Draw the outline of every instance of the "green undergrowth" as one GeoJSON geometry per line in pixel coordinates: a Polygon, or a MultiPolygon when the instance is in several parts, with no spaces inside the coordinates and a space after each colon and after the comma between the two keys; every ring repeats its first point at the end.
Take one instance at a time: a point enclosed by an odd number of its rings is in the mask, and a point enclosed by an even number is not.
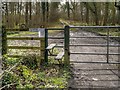
{"type": "Polygon", "coordinates": [[[35,62],[37,61],[35,56],[34,55],[32,56],[27,56],[23,58],[10,58],[6,56],[5,56],[3,60],[3,64],[5,72],[3,77],[2,78],[2,85],[4,86],[6,85],[5,89],[6,88],[15,88],[15,90],[17,90],[21,89],[26,90],[38,88],[67,88],[68,84],[68,80],[69,80],[71,76],[70,73],[69,68],[68,66],[58,65],[58,64],[57,60],[55,63],[54,60],[51,58],[50,57],[48,64],[43,64],[39,66],[37,65],[39,64],[35,62]],[[6,69],[13,67],[16,63],[18,63],[19,61],[19,64],[13,68],[10,70],[12,71],[7,71],[6,69]]]}

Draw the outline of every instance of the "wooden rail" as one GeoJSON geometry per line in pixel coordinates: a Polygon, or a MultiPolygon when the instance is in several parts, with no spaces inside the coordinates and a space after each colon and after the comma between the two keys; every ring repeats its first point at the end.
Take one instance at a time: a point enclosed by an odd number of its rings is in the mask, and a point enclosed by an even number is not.
{"type": "Polygon", "coordinates": [[[3,44],[2,48],[2,52],[3,50],[2,55],[3,55],[7,54],[9,58],[10,57],[16,57],[14,58],[23,57],[26,55],[10,55],[6,52],[10,49],[22,49],[29,50],[27,49],[38,50],[39,51],[39,55],[41,55],[36,57],[39,57],[38,64],[39,66],[44,59],[44,55],[45,45],[45,38],[43,37],[25,37],[27,36],[23,37],[25,36],[19,37],[13,37],[15,36],[11,37],[7,37],[7,31],[9,31],[10,33],[10,31],[14,32],[18,31],[19,32],[23,31],[21,32],[25,31],[29,31],[29,29],[5,29],[5,27],[2,27],[2,46],[3,44]],[[7,42],[9,40],[13,41],[16,40],[39,40],[40,41],[40,45],[38,46],[22,46],[8,45],[7,42]]]}
{"type": "Polygon", "coordinates": [[[31,49],[38,50],[36,49],[44,50],[44,48],[39,47],[27,46],[7,46],[8,49],[31,49]]]}
{"type": "Polygon", "coordinates": [[[44,40],[44,38],[38,37],[7,37],[7,40],[44,40]]]}

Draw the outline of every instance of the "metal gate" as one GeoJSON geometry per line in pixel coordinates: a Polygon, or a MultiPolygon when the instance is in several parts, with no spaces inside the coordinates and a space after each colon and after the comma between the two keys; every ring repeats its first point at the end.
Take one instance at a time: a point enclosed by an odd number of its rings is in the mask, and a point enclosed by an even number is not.
{"type": "MultiPolygon", "coordinates": [[[[120,63],[119,59],[118,61],[110,62],[109,60],[111,59],[109,58],[111,54],[112,55],[118,56],[118,60],[120,55],[119,51],[120,43],[119,45],[120,41],[120,37],[119,35],[117,36],[110,36],[110,30],[115,30],[113,29],[117,30],[116,29],[120,31],[119,28],[120,30],[120,26],[66,26],[63,28],[53,28],[45,29],[45,49],[48,45],[48,39],[63,39],[64,41],[64,42],[63,46],[60,46],[64,48],[65,55],[64,56],[64,60],[65,64],[69,64],[71,62],[70,57],[72,55],[83,55],[85,58],[85,55],[96,55],[94,56],[99,55],[97,56],[101,55],[106,56],[106,60],[103,62],[99,61],[95,62],[87,61],[88,62],[83,61],[79,61],[79,58],[76,62],[75,60],[74,63],[100,63],[107,64],[105,63],[114,64],[120,64],[120,63]],[[70,31],[72,31],[69,29],[78,29],[76,28],[81,29],[99,29],[97,28],[101,29],[106,30],[106,32],[107,34],[103,36],[95,35],[97,36],[74,36],[74,37],[70,35],[70,31]],[[105,44],[99,43],[101,44],[79,44],[81,43],[77,44],[71,44],[70,41],[72,39],[75,38],[77,39],[75,40],[83,38],[86,39],[88,38],[92,40],[92,39],[99,38],[97,39],[102,38],[103,38],[107,41],[106,42],[105,44]],[[98,53],[94,52],[71,52],[70,47],[73,47],[71,46],[78,47],[83,47],[81,46],[88,47],[106,47],[106,52],[102,53],[104,52],[96,52],[98,53]],[[48,31],[50,30],[63,30],[64,32],[64,37],[48,37],[48,31]],[[110,47],[118,47],[118,53],[110,53],[110,47]],[[118,44],[110,44],[111,37],[112,38],[116,38],[118,39],[117,43],[118,41],[118,44]]],[[[49,51],[45,50],[45,62],[48,62],[48,52],[49,51]]]]}
{"type": "Polygon", "coordinates": [[[81,46],[88,47],[106,47],[106,52],[91,52],[93,51],[89,52],[71,52],[70,50],[70,55],[84,55],[82,56],[86,57],[86,55],[93,55],[97,56],[95,55],[99,56],[101,55],[106,56],[106,60],[101,62],[102,61],[99,61],[95,62],[97,61],[92,61],[92,62],[88,60],[89,61],[82,61],[84,60],[79,61],[79,59],[75,61],[72,62],[77,63],[100,63],[107,64],[105,63],[114,64],[120,64],[120,59],[119,61],[120,57],[119,59],[120,55],[120,49],[119,51],[120,43],[120,38],[119,34],[118,36],[111,36],[110,34],[110,30],[115,30],[113,29],[117,30],[116,29],[120,32],[120,26],[69,26],[69,29],[78,29],[76,28],[81,29],[85,29],[83,30],[88,29],[101,29],[106,30],[107,35],[101,36],[97,35],[99,36],[70,36],[70,40],[71,39],[75,38],[76,40],[81,39],[85,38],[84,39],[84,40],[89,38],[89,39],[93,40],[91,39],[99,38],[97,39],[102,38],[103,38],[107,41],[106,42],[105,44],[100,43],[98,44],[79,44],[81,43],[77,44],[71,44],[68,46],[73,47],[71,46],[78,47],[83,47],[81,46]],[[116,53],[110,53],[110,47],[116,47],[118,48],[118,52],[116,53]],[[118,56],[118,60],[116,61],[114,61],[110,62],[110,57],[111,55],[116,56],[118,56]],[[110,42],[111,38],[116,38],[118,41],[117,40],[118,44],[111,44],[110,42]]]}

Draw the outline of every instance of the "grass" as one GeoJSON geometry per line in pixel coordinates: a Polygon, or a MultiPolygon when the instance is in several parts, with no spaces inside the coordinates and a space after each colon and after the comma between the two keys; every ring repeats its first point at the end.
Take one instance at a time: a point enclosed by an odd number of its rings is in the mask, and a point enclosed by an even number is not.
{"type": "MultiPolygon", "coordinates": [[[[33,34],[34,35],[38,35],[38,32],[22,31],[20,32],[18,31],[16,32],[14,31],[10,32],[9,31],[7,36],[9,37],[20,36],[25,36],[27,34],[28,35],[33,34]]],[[[54,22],[56,23],[52,23],[48,25],[49,26],[45,28],[63,28],[63,26],[59,23],[61,22],[54,22]]],[[[61,32],[61,30],[57,31],[53,30],[49,30],[48,33],[51,34],[55,34],[59,32],[61,32]]]]}
{"type": "MultiPolygon", "coordinates": [[[[60,65],[58,65],[54,63],[51,62],[53,62],[53,58],[51,61],[50,59],[48,64],[41,65],[40,67],[36,68],[31,68],[29,67],[24,63],[26,59],[22,58],[22,61],[24,62],[21,63],[16,67],[9,72],[6,72],[3,78],[3,85],[11,84],[12,83],[16,83],[15,87],[13,84],[13,86],[9,86],[9,88],[13,88],[13,87],[17,89],[15,90],[19,89],[18,90],[22,88],[22,89],[26,90],[38,88],[67,88],[68,86],[68,81],[70,78],[70,76],[71,78],[69,69],[66,65],[66,67],[64,67],[60,65]]],[[[19,59],[7,58],[6,56],[5,63],[4,61],[5,67],[10,67],[14,65],[19,59]]],[[[29,58],[29,61],[33,60],[35,58],[33,57],[34,58],[29,58]]],[[[37,63],[32,63],[34,64],[30,64],[33,65],[37,63]]]]}

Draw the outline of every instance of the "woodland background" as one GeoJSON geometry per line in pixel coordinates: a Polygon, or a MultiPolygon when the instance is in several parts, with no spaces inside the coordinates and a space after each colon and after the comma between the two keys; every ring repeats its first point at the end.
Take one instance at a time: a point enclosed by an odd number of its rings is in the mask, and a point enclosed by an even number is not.
{"type": "Polygon", "coordinates": [[[55,25],[60,23],[58,22],[62,19],[63,20],[76,21],[80,23],[82,24],[80,25],[115,25],[118,23],[119,23],[118,15],[119,15],[118,11],[114,4],[114,2],[64,2],[66,3],[58,2],[3,2],[2,4],[3,12],[3,16],[2,14],[3,20],[3,24],[6,25],[7,28],[18,28],[22,26],[20,25],[25,25],[25,26],[30,28],[31,27],[37,27],[35,28],[42,26],[40,25],[44,25],[46,27],[50,26],[54,26],[55,25]]]}

